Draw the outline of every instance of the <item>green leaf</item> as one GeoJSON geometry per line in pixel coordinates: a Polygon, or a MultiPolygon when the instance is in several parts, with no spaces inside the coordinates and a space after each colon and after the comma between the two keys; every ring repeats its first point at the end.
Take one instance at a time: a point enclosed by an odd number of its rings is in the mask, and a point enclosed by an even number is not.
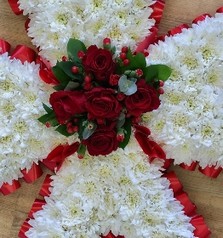
{"type": "Polygon", "coordinates": [[[80,67],[80,64],[79,66],[74,63],[70,61],[60,61],[62,62],[58,62],[57,65],[69,78],[69,82],[72,78],[73,79],[76,81],[81,81],[82,77],[80,74],[74,74],[71,70],[73,66],[77,66],[80,67]]]}
{"type": "Polygon", "coordinates": [[[68,83],[70,82],[71,78],[58,66],[59,62],[57,62],[57,65],[52,68],[52,70],[56,78],[59,80],[60,84],[56,86],[53,87],[54,89],[58,91],[61,90],[65,89],[68,83]]]}
{"type": "Polygon", "coordinates": [[[74,62],[76,62],[74,63],[78,62],[82,61],[78,58],[78,52],[81,51],[86,52],[86,47],[83,42],[79,41],[81,40],[74,39],[70,39],[68,42],[67,47],[67,51],[69,59],[70,59],[74,62]]]}
{"type": "Polygon", "coordinates": [[[43,107],[48,114],[52,112],[53,110],[53,109],[49,107],[45,104],[43,102],[43,107]]]}
{"type": "Polygon", "coordinates": [[[124,140],[119,144],[120,149],[121,148],[124,149],[128,143],[130,139],[131,133],[131,119],[126,119],[125,123],[123,127],[125,134],[124,140]]]}
{"type": "Polygon", "coordinates": [[[68,134],[66,125],[60,125],[56,128],[55,132],[56,131],[65,136],[68,137],[74,134],[75,133],[69,133],[68,134]]]}
{"type": "Polygon", "coordinates": [[[151,65],[147,67],[146,68],[144,71],[145,78],[148,83],[154,81],[154,79],[163,80],[161,81],[166,81],[170,76],[172,71],[171,68],[166,65],[158,64],[156,65],[151,65]]]}
{"type": "Polygon", "coordinates": [[[44,115],[39,118],[38,117],[38,121],[39,121],[44,124],[49,123],[51,123],[49,124],[53,127],[59,125],[59,124],[56,118],[54,111],[51,112],[44,115]]]}
{"type": "Polygon", "coordinates": [[[120,60],[119,66],[118,73],[123,73],[127,70],[131,70],[132,71],[137,69],[141,69],[143,70],[146,66],[146,62],[144,54],[140,53],[138,53],[135,55],[132,54],[131,50],[128,50],[127,54],[126,55],[130,62],[127,66],[122,65],[122,63],[120,60]]]}

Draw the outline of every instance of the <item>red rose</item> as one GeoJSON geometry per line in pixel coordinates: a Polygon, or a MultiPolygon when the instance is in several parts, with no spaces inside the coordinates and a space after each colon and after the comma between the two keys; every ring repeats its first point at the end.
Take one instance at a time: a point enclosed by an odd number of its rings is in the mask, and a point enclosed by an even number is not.
{"type": "Polygon", "coordinates": [[[83,58],[82,63],[86,72],[88,73],[92,73],[95,77],[97,81],[108,81],[111,74],[114,70],[115,66],[115,64],[112,58],[112,54],[109,50],[103,49],[98,48],[96,45],[93,45],[89,47],[84,57],[83,58]]]}
{"type": "Polygon", "coordinates": [[[126,108],[129,114],[133,116],[138,117],[143,113],[150,111],[151,111],[158,108],[160,104],[160,101],[156,90],[145,82],[145,80],[139,80],[137,83],[137,92],[127,97],[126,96],[125,102],[126,108]]]}
{"type": "Polygon", "coordinates": [[[86,108],[88,112],[88,116],[90,120],[97,119],[117,119],[119,116],[122,109],[122,107],[118,100],[116,98],[115,91],[112,89],[108,89],[100,87],[95,87],[97,88],[94,88],[90,91],[86,93],[86,108]]]}
{"type": "Polygon", "coordinates": [[[86,112],[85,105],[86,98],[85,97],[83,92],[79,91],[59,91],[51,94],[50,97],[49,101],[56,115],[57,121],[61,124],[65,124],[70,118],[76,114],[80,114],[86,112]]]}
{"type": "Polygon", "coordinates": [[[118,148],[117,134],[115,130],[113,129],[108,128],[100,126],[88,139],[84,142],[87,147],[89,154],[93,156],[102,155],[107,155],[118,148]]]}

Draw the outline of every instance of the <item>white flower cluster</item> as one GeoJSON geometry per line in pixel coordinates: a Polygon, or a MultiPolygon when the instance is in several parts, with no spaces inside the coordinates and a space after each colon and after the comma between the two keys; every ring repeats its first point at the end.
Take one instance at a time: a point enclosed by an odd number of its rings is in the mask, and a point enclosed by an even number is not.
{"type": "Polygon", "coordinates": [[[112,39],[112,44],[116,46],[118,51],[125,45],[134,48],[137,42],[141,41],[149,34],[149,30],[155,23],[154,19],[148,19],[152,12],[152,10],[149,6],[153,4],[154,0],[84,0],[81,1],[77,0],[51,0],[47,1],[39,0],[33,0],[29,1],[23,0],[19,0],[20,7],[24,12],[25,14],[29,13],[30,22],[28,31],[28,35],[33,38],[32,41],[36,46],[40,47],[40,54],[49,60],[54,64],[64,55],[66,55],[66,46],[69,39],[74,38],[81,40],[88,46],[94,44],[101,46],[104,38],[108,37],[112,39]]]}
{"type": "MultiPolygon", "coordinates": [[[[53,179],[50,197],[45,197],[47,204],[39,211],[34,214],[34,219],[28,221],[32,227],[26,234],[27,237],[34,238],[47,237],[74,238],[100,238],[100,234],[107,235],[110,230],[117,236],[118,234],[123,235],[127,238],[147,237],[158,238],[193,238],[193,228],[190,222],[190,218],[186,216],[182,210],[182,206],[173,196],[173,192],[169,188],[169,181],[165,178],[161,177],[161,164],[158,160],[153,164],[148,163],[148,157],[142,152],[132,153],[129,144],[126,151],[121,149],[106,156],[91,157],[87,155],[81,160],[74,156],[67,159],[63,167],[53,179]]],[[[131,144],[138,143],[134,140],[131,144]]]]}
{"type": "Polygon", "coordinates": [[[207,17],[204,21],[192,25],[192,28],[183,30],[183,32],[172,37],[166,37],[164,42],[160,42],[156,45],[149,47],[150,56],[146,59],[148,64],[161,63],[166,64],[172,68],[172,74],[169,80],[165,82],[164,89],[165,93],[161,97],[161,105],[157,111],[155,111],[144,117],[147,126],[151,129],[153,137],[158,143],[163,144],[168,157],[175,159],[175,164],[184,163],[189,164],[194,161],[198,161],[202,167],[209,165],[214,165],[223,166],[223,49],[223,14],[217,14],[212,18],[207,17]]]}
{"type": "Polygon", "coordinates": [[[33,63],[26,62],[23,64],[18,60],[12,60],[9,58],[7,53],[0,55],[0,116],[1,120],[0,133],[0,188],[3,182],[11,183],[13,179],[17,179],[22,176],[20,169],[30,168],[33,162],[37,163],[40,160],[44,159],[53,148],[61,143],[66,142],[65,137],[55,132],[50,127],[48,130],[39,122],[37,120],[44,112],[42,102],[47,103],[49,94],[50,93],[49,88],[44,87],[39,78],[38,75],[39,66],[33,63]]]}

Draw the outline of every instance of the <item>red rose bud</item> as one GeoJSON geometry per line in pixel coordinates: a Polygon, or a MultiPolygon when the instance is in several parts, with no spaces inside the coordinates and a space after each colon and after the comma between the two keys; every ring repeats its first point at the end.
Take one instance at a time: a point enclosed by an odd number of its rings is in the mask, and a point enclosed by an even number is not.
{"type": "Polygon", "coordinates": [[[129,59],[125,59],[123,62],[124,66],[128,66],[130,62],[129,59]]]}
{"type": "Polygon", "coordinates": [[[112,75],[110,75],[109,82],[110,85],[113,86],[117,86],[119,81],[120,76],[116,74],[112,75]]]}
{"type": "Polygon", "coordinates": [[[62,61],[67,61],[69,59],[65,56],[63,56],[62,59],[62,61]]]}
{"type": "Polygon", "coordinates": [[[125,96],[125,94],[123,93],[118,93],[117,96],[117,100],[120,101],[124,100],[125,96]]]}
{"type": "Polygon", "coordinates": [[[127,56],[126,57],[126,53],[121,52],[120,54],[120,58],[121,60],[125,60],[127,56]]]}
{"type": "Polygon", "coordinates": [[[164,94],[164,89],[162,88],[158,88],[158,93],[160,94],[164,94]]]}
{"type": "Polygon", "coordinates": [[[78,51],[78,55],[77,53],[79,59],[83,59],[83,58],[85,55],[86,54],[82,51],[78,51]]]}
{"type": "Polygon", "coordinates": [[[73,66],[71,69],[72,73],[77,74],[79,73],[79,68],[77,66],[73,66]]]}
{"type": "Polygon", "coordinates": [[[111,39],[109,38],[105,38],[103,41],[103,45],[110,45],[111,43],[111,39]]]}
{"type": "Polygon", "coordinates": [[[121,132],[117,134],[117,141],[119,142],[123,142],[123,141],[125,137],[123,132],[121,132]]]}
{"type": "Polygon", "coordinates": [[[140,69],[136,69],[138,70],[135,70],[136,75],[139,77],[141,77],[143,75],[143,71],[140,69]]]}
{"type": "Polygon", "coordinates": [[[92,78],[88,75],[86,75],[84,79],[85,83],[89,84],[91,82],[92,78]]]}
{"type": "Polygon", "coordinates": [[[164,81],[160,80],[159,81],[159,86],[162,87],[164,86],[164,81]]]}
{"type": "Polygon", "coordinates": [[[128,48],[129,47],[126,46],[122,47],[121,52],[123,53],[127,53],[128,52],[128,48]]]}

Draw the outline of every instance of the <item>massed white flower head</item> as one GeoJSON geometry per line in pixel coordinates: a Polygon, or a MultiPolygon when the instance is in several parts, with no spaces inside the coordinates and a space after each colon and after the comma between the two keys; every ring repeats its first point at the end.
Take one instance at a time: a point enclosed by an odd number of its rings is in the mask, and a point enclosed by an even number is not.
{"type": "Polygon", "coordinates": [[[162,144],[169,158],[173,158],[176,164],[184,163],[189,165],[192,161],[198,161],[203,168],[209,165],[223,166],[223,76],[223,51],[221,50],[223,46],[223,14],[217,14],[213,18],[207,17],[204,21],[192,25],[191,29],[184,29],[182,33],[170,37],[166,37],[164,42],[160,42],[156,45],[151,46],[149,49],[150,54],[147,59],[148,64],[161,63],[166,64],[172,68],[172,74],[169,80],[165,83],[164,88],[165,93],[160,97],[161,101],[161,105],[157,111],[153,111],[146,119],[145,124],[151,129],[153,137],[157,142],[162,144]]]}
{"type": "Polygon", "coordinates": [[[153,237],[178,238],[176,237],[190,238],[194,237],[192,232],[193,228],[190,223],[190,219],[185,215],[179,202],[174,199],[172,191],[169,188],[169,181],[165,178],[161,177],[161,163],[157,161],[153,164],[149,163],[146,155],[142,152],[131,152],[128,145],[125,150],[119,149],[107,156],[100,156],[94,157],[86,155],[84,159],[80,160],[74,155],[69,158],[58,173],[53,179],[50,197],[46,197],[46,204],[41,211],[36,212],[33,219],[29,222],[32,227],[26,234],[29,238],[46,237],[52,237],[56,235],[59,237],[91,237],[100,238],[100,234],[107,235],[110,230],[116,235],[124,235],[126,238],[153,237]]]}
{"type": "Polygon", "coordinates": [[[152,10],[149,6],[153,4],[155,0],[117,0],[113,1],[109,0],[85,0],[81,1],[75,0],[67,0],[63,1],[57,0],[44,1],[40,0],[33,0],[29,1],[19,0],[20,7],[26,15],[28,12],[30,20],[28,34],[32,38],[32,41],[35,45],[40,47],[40,54],[49,60],[53,64],[64,55],[66,55],[66,47],[67,43],[70,38],[76,38],[82,41],[88,46],[94,44],[98,45],[100,47],[104,38],[108,37],[112,39],[112,44],[116,46],[118,51],[125,45],[133,48],[149,34],[149,30],[154,25],[155,21],[154,19],[148,19],[152,12],[152,10]]]}
{"type": "Polygon", "coordinates": [[[39,160],[43,160],[57,145],[67,142],[67,139],[51,129],[47,130],[37,119],[44,113],[42,102],[47,103],[49,95],[52,90],[41,82],[38,74],[39,68],[38,64],[25,62],[23,65],[20,60],[10,59],[7,53],[4,54],[0,55],[0,116],[1,120],[0,133],[0,188],[4,181],[5,182],[11,183],[13,179],[17,179],[22,176],[21,170],[25,169],[29,170],[33,163],[33,162],[38,163],[39,160]]]}

